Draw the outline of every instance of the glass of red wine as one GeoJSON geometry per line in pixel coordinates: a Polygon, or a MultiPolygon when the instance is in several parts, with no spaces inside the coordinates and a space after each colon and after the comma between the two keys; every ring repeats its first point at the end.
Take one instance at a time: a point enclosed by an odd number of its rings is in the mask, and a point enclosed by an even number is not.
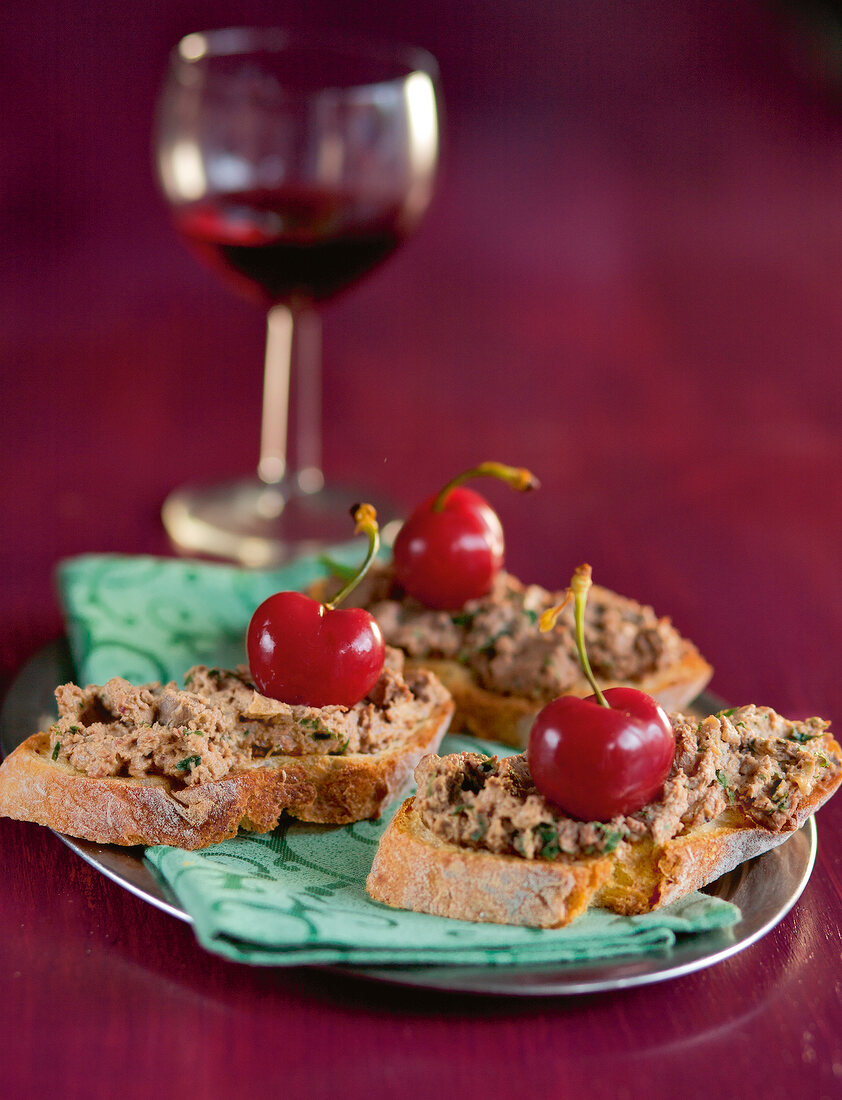
{"type": "Polygon", "coordinates": [[[325,485],[321,467],[321,363],[319,306],[382,262],[416,228],[432,197],[439,152],[437,65],[422,49],[380,46],[334,36],[316,38],[268,28],[220,30],[187,35],[174,50],[159,105],[156,134],[158,176],[179,232],[194,251],[233,288],[268,310],[260,454],[256,476],[223,484],[187,486],[173,491],[163,506],[163,521],[172,540],[182,548],[259,566],[271,565],[347,537],[348,511],[361,493],[325,485]]]}

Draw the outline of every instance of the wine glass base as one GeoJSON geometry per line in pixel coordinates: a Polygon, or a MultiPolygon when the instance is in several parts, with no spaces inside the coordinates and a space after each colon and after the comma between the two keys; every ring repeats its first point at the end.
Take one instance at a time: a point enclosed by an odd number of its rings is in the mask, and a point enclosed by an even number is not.
{"type": "Polygon", "coordinates": [[[350,515],[353,506],[364,499],[377,507],[383,544],[390,544],[399,526],[396,507],[378,495],[344,486],[326,486],[312,494],[290,489],[285,484],[267,485],[255,477],[218,484],[181,487],[168,496],[162,508],[163,524],[173,543],[182,550],[236,562],[251,568],[272,567],[347,540],[354,530],[350,515]]]}

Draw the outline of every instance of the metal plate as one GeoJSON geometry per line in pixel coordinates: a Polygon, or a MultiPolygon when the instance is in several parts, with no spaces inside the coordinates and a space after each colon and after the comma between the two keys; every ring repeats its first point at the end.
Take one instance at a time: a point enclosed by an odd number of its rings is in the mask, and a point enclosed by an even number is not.
{"type": "MultiPolygon", "coordinates": [[[[780,846],[724,875],[706,890],[739,906],[743,918],[733,928],[687,937],[657,955],[530,968],[421,966],[372,968],[355,967],[327,968],[380,982],[457,992],[491,993],[510,996],[565,995],[611,991],[670,979],[713,965],[750,946],[777,925],[800,897],[812,873],[817,847],[816,825],[812,817],[801,830],[780,846]]],[[[56,685],[73,679],[74,673],[66,643],[62,639],[43,649],[22,669],[7,695],[0,718],[0,742],[4,756],[32,733],[48,727],[55,715],[53,692],[56,685]]],[[[63,842],[99,872],[148,903],[188,923],[192,920],[143,861],[143,849],[101,845],[57,834],[63,842]]],[[[721,700],[704,693],[693,708],[710,714],[728,705],[721,700]]]]}

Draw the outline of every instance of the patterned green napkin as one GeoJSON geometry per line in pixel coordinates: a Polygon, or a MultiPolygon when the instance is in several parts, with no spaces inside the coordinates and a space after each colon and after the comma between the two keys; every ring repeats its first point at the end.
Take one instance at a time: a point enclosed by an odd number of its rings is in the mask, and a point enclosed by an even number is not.
{"type": "MultiPolygon", "coordinates": [[[[382,820],[332,828],[285,821],[274,833],[262,836],[245,834],[198,853],[158,846],[147,850],[147,859],[192,918],[197,936],[204,947],[234,960],[259,964],[476,964],[532,966],[664,951],[681,935],[726,928],[739,920],[739,911],[731,904],[698,892],[659,912],[630,918],[592,910],[563,930],[540,930],[457,921],[392,909],[368,899],[363,885],[388,814],[382,820]]],[[[274,590],[304,587],[328,570],[322,561],[310,558],[265,574],[186,560],[96,554],[63,562],[58,577],[75,665],[81,682],[102,682],[117,674],[136,682],[180,680],[191,665],[204,662],[228,668],[244,661],[244,633],[254,607],[274,590]]],[[[357,562],[363,553],[361,541],[332,550],[331,560],[357,562]]],[[[450,734],[442,751],[457,751],[478,745],[476,739],[450,734]]],[[[487,742],[484,750],[504,754],[510,750],[487,742]]]]}

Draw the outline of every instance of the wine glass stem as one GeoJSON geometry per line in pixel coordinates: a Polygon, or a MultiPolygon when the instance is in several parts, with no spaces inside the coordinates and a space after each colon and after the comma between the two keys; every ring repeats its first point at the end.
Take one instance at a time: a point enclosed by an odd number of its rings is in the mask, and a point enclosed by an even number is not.
{"type": "Polygon", "coordinates": [[[321,319],[317,311],[310,307],[302,307],[295,312],[295,342],[294,377],[296,408],[296,460],[295,481],[299,490],[305,493],[317,492],[323,487],[324,479],[321,468],[322,394],[321,365],[321,319]]]}
{"type": "Polygon", "coordinates": [[[258,476],[268,486],[287,481],[293,488],[306,493],[317,492],[322,486],[321,453],[321,323],[317,311],[309,307],[278,304],[269,309],[267,328],[260,453],[258,476]],[[294,398],[295,424],[295,451],[292,457],[289,452],[290,396],[294,398]]]}
{"type": "Polygon", "coordinates": [[[280,483],[286,475],[290,380],[294,323],[292,312],[285,305],[276,305],[269,310],[267,321],[260,454],[258,466],[258,475],[266,484],[273,485],[280,483]]]}

